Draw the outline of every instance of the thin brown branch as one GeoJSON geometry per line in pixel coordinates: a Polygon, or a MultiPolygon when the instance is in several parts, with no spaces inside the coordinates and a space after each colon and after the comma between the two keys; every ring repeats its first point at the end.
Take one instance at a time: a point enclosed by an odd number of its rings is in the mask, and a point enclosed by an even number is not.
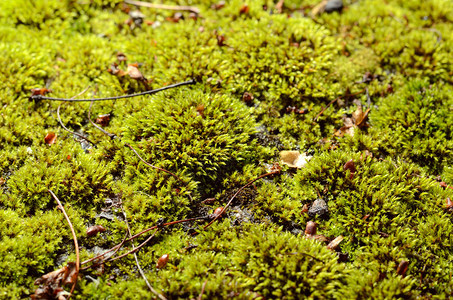
{"type": "Polygon", "coordinates": [[[268,176],[274,175],[280,173],[280,171],[278,170],[276,171],[270,172],[262,175],[252,180],[245,185],[240,188],[231,198],[229,201],[223,208],[216,216],[212,221],[211,221],[203,228],[204,230],[217,220],[217,219],[221,217],[226,209],[232,202],[237,195],[244,189],[258,180],[268,176]]]}
{"type": "MultiPolygon", "coordinates": [[[[60,109],[62,104],[67,103],[65,102],[64,102],[60,104],[57,109],[57,114],[58,120],[60,124],[63,128],[65,130],[72,134],[77,136],[85,140],[93,145],[95,145],[93,142],[84,136],[68,129],[64,124],[61,119],[60,113],[60,109]]],[[[89,88],[89,85],[88,87],[83,90],[83,91],[72,97],[69,99],[74,99],[74,98],[79,96],[85,93],[89,88]]]]}
{"type": "MultiPolygon", "coordinates": [[[[95,260],[103,257],[108,253],[113,252],[111,256],[114,256],[124,244],[127,240],[128,234],[126,231],[126,234],[121,243],[115,246],[101,254],[100,254],[81,263],[81,265],[83,265],[95,260]]],[[[103,261],[96,263],[87,267],[82,268],[81,270],[85,270],[99,265],[105,262],[105,258],[103,261]]]]}
{"type": "Polygon", "coordinates": [[[200,10],[196,7],[190,6],[177,6],[160,4],[156,4],[147,2],[131,0],[124,0],[124,2],[132,5],[146,7],[150,8],[167,10],[182,11],[187,11],[192,12],[196,14],[200,14],[200,10]]]}
{"type": "MultiPolygon", "coordinates": [[[[160,228],[156,228],[156,229],[150,237],[149,237],[142,243],[138,246],[129,251],[118,256],[113,258],[110,258],[106,261],[114,261],[121,258],[126,256],[132,253],[136,253],[139,250],[151,240],[155,235],[159,229],[160,228]]],[[[130,237],[129,239],[131,239],[130,237]]]]}
{"type": "Polygon", "coordinates": [[[150,167],[158,170],[169,174],[175,178],[179,181],[183,182],[184,183],[180,177],[179,177],[175,174],[167,170],[153,165],[144,160],[132,146],[126,143],[124,143],[125,145],[126,146],[130,148],[142,162],[146,165],[150,167]]]}
{"type": "MultiPolygon", "coordinates": [[[[164,172],[171,175],[179,181],[183,183],[185,182],[179,177],[175,174],[167,170],[153,165],[144,160],[138,153],[130,144],[126,143],[124,143],[124,145],[131,149],[140,160],[146,165],[157,170],[164,172]]],[[[111,138],[117,138],[117,134],[111,133],[102,128],[94,123],[91,118],[91,113],[93,101],[92,101],[89,108],[88,115],[89,122],[96,128],[111,138]]],[[[190,194],[189,197],[191,198],[190,194]]]]}
{"type": "Polygon", "coordinates": [[[74,132],[68,129],[64,124],[61,119],[60,112],[61,105],[64,103],[62,103],[58,106],[57,110],[57,114],[58,120],[63,129],[74,135],[78,136],[80,138],[85,140],[93,145],[95,145],[96,144],[81,134],[74,132]]]}
{"type": "MultiPolygon", "coordinates": [[[[156,225],[146,229],[139,233],[126,239],[126,238],[119,244],[106,251],[105,252],[87,260],[83,262],[82,261],[82,265],[86,264],[97,259],[103,258],[102,257],[106,254],[110,252],[115,251],[112,256],[117,252],[118,252],[125,242],[131,241],[136,238],[150,231],[158,228],[172,225],[180,223],[193,221],[196,220],[205,219],[206,217],[202,216],[204,217],[199,217],[181,220],[174,221],[166,223],[160,225],[156,225]]],[[[95,264],[82,268],[82,270],[85,270],[101,264],[109,260],[105,258],[102,262],[95,264]]],[[[119,258],[117,257],[116,256],[115,260],[119,258]]]]}
{"type": "Polygon", "coordinates": [[[134,97],[153,94],[157,93],[161,91],[181,86],[186,85],[194,84],[195,82],[193,79],[188,81],[182,82],[170,85],[153,90],[149,90],[147,91],[134,94],[110,97],[99,98],[85,99],[70,99],[66,98],[48,97],[44,96],[41,94],[34,94],[29,98],[32,100],[43,100],[58,101],[79,102],[98,101],[115,100],[134,97]]]}
{"type": "Polygon", "coordinates": [[[174,221],[162,224],[163,225],[156,225],[144,230],[141,232],[129,238],[127,241],[134,239],[139,236],[143,234],[159,227],[163,227],[172,225],[180,223],[188,222],[202,219],[206,219],[206,217],[202,216],[204,217],[199,217],[181,220],[174,221]]]}
{"type": "Polygon", "coordinates": [[[202,286],[202,289],[197,299],[197,300],[201,300],[205,290],[206,285],[208,281],[209,280],[205,280],[202,286]]]}
{"type": "Polygon", "coordinates": [[[76,273],[74,282],[71,288],[69,297],[67,298],[69,299],[73,292],[75,288],[77,281],[78,273],[79,275],[80,261],[79,250],[77,238],[72,224],[62,204],[55,194],[49,189],[49,192],[56,201],[58,203],[58,207],[63,213],[68,223],[73,237],[76,255],[76,273]]]}
{"type": "MultiPolygon", "coordinates": [[[[136,252],[134,252],[134,259],[135,259],[138,270],[144,280],[150,291],[156,295],[159,299],[163,300],[167,300],[167,298],[162,295],[155,290],[151,285],[148,280],[139,262],[138,257],[136,252]]],[[[121,208],[127,228],[128,234],[130,237],[132,236],[129,224],[127,220],[127,216],[123,208],[122,204],[121,203],[121,208]]],[[[133,242],[132,241],[132,246],[135,251],[135,247],[133,242]]]]}

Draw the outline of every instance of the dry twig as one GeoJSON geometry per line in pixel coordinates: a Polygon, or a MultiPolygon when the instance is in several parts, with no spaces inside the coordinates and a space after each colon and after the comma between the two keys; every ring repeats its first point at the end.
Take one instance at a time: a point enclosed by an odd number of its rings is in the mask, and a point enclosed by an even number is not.
{"type": "Polygon", "coordinates": [[[206,285],[208,281],[209,280],[205,280],[205,282],[203,283],[201,291],[197,299],[198,300],[202,300],[202,297],[204,293],[206,285]]]}
{"type": "MultiPolygon", "coordinates": [[[[167,300],[167,298],[162,295],[155,290],[148,281],[146,276],[142,269],[138,259],[137,253],[135,251],[134,253],[134,259],[135,259],[138,270],[144,280],[150,291],[156,295],[159,299],[163,300],[167,300]]],[[[127,220],[127,216],[123,208],[122,204],[121,203],[121,208],[127,228],[128,233],[130,237],[132,236],[129,224],[127,220]]],[[[135,247],[133,242],[132,241],[132,247],[134,251],[135,247]]]]}
{"type": "Polygon", "coordinates": [[[199,15],[200,11],[198,8],[191,6],[175,6],[171,5],[157,4],[140,1],[130,0],[124,0],[125,3],[137,6],[139,6],[157,9],[171,10],[178,11],[188,11],[199,15]]]}
{"type": "Polygon", "coordinates": [[[99,98],[89,99],[73,99],[63,98],[47,97],[40,94],[32,94],[29,99],[36,100],[45,100],[58,101],[77,102],[100,101],[111,100],[115,100],[134,97],[145,95],[155,94],[156,93],[165,90],[181,86],[193,84],[196,82],[193,79],[188,81],[182,82],[170,85],[153,90],[151,90],[139,93],[119,96],[99,98]]]}
{"type": "Polygon", "coordinates": [[[63,213],[68,223],[73,237],[76,255],[76,267],[75,265],[76,270],[75,279],[70,291],[70,294],[68,298],[69,299],[73,292],[75,288],[77,281],[78,273],[79,275],[80,261],[79,250],[77,238],[72,224],[61,202],[60,201],[53,192],[49,189],[48,191],[56,201],[58,203],[58,207],[63,213]]]}
{"type": "MultiPolygon", "coordinates": [[[[95,145],[96,144],[84,136],[78,133],[72,131],[67,128],[63,123],[61,119],[60,113],[60,109],[61,105],[65,103],[65,102],[59,105],[57,109],[57,114],[58,120],[60,124],[63,128],[64,129],[70,133],[79,137],[85,140],[93,145],[95,145]]],[[[83,91],[76,95],[70,98],[70,99],[74,99],[74,98],[83,94],[90,88],[88,87],[83,90],[83,91]]]]}

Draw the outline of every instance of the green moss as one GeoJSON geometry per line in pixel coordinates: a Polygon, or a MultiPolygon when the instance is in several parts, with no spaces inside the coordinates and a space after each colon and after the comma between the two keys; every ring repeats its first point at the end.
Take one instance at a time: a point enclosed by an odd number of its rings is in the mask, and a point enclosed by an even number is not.
{"type": "MultiPolygon", "coordinates": [[[[175,12],[139,7],[144,16],[143,24],[131,26],[123,1],[1,1],[0,12],[0,104],[0,298],[24,299],[35,291],[34,280],[75,260],[72,237],[65,219],[47,189],[54,190],[74,223],[82,261],[121,242],[127,231],[123,209],[133,235],[160,222],[210,216],[216,207],[224,206],[241,186],[270,170],[281,150],[298,150],[314,157],[301,170],[283,166],[280,174],[257,181],[239,193],[223,217],[203,231],[206,219],[164,228],[137,254],[150,285],[168,298],[198,298],[204,285],[203,298],[277,299],[448,298],[453,295],[451,258],[453,250],[452,211],[446,207],[446,197],[453,199],[452,189],[440,187],[439,180],[453,186],[452,93],[453,8],[449,0],[405,1],[345,1],[343,12],[309,14],[319,1],[285,1],[280,14],[272,1],[228,1],[222,9],[211,8],[219,1],[164,1],[173,5],[193,5],[201,10],[197,19],[185,11],[178,22],[171,21],[175,12]],[[103,128],[119,137],[112,140],[91,125],[87,117],[89,103],[64,103],[60,108],[61,120],[69,129],[87,136],[96,145],[89,145],[62,128],[57,119],[58,102],[29,100],[30,88],[48,87],[56,97],[72,97],[87,88],[85,98],[120,95],[158,87],[194,78],[197,84],[149,96],[94,103],[91,116],[110,113],[110,123],[103,128]],[[128,57],[119,67],[125,71],[128,63],[136,63],[147,80],[146,84],[125,76],[115,76],[107,71],[116,60],[119,51],[128,57]],[[354,129],[354,134],[335,134],[354,114],[359,102],[371,109],[366,123],[354,129]],[[336,250],[326,249],[327,243],[304,237],[307,221],[316,221],[319,233],[329,242],[341,234],[344,238],[336,250]],[[328,203],[328,213],[311,217],[304,210],[320,197],[328,203]],[[105,226],[106,231],[90,238],[84,230],[94,224],[105,226]],[[146,166],[125,144],[132,146],[146,161],[179,177],[146,166]],[[171,257],[166,267],[156,271],[156,260],[165,253],[171,257]],[[43,139],[49,131],[58,134],[55,144],[47,145],[43,139]],[[344,164],[352,158],[357,171],[345,170],[344,164]],[[410,262],[405,273],[396,269],[402,261],[410,262]],[[320,110],[337,98],[320,116],[320,110]]],[[[149,298],[150,293],[131,255],[105,265],[104,273],[91,269],[81,274],[73,297],[77,299],[124,298],[149,298]]],[[[144,242],[151,232],[134,240],[135,245],[144,242]]],[[[130,242],[118,254],[131,250],[130,242]]]]}

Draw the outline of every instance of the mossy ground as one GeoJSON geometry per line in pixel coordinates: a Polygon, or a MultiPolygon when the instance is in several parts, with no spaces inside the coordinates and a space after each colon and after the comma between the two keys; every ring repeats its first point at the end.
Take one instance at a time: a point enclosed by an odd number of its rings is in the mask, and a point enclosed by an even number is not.
{"type": "MultiPolygon", "coordinates": [[[[164,1],[168,4],[193,5],[201,10],[195,21],[186,12],[178,23],[171,21],[173,12],[141,8],[146,20],[140,27],[127,24],[129,17],[122,1],[91,0],[17,1],[0,1],[0,298],[25,298],[35,291],[34,280],[76,259],[72,239],[66,220],[47,190],[52,189],[63,202],[79,239],[82,260],[92,257],[95,249],[107,249],[122,241],[126,228],[121,212],[110,207],[108,199],[121,200],[133,234],[156,224],[160,218],[170,221],[211,213],[215,207],[224,205],[235,191],[279,160],[279,150],[300,150],[314,156],[302,170],[284,168],[280,175],[258,181],[239,196],[225,216],[203,232],[201,222],[167,228],[137,254],[150,284],[168,298],[196,298],[206,282],[203,298],[336,298],[340,299],[453,298],[453,213],[445,208],[445,198],[453,198],[453,190],[440,188],[439,179],[453,186],[453,6],[450,0],[378,0],[345,1],[344,11],[310,17],[309,12],[319,1],[285,1],[280,14],[272,1],[229,1],[221,10],[211,8],[217,1],[164,1]],[[87,149],[57,123],[57,102],[28,100],[31,88],[50,86],[54,96],[70,97],[89,87],[86,97],[111,96],[145,90],[144,85],[126,77],[120,78],[106,72],[119,51],[126,54],[129,63],[138,62],[152,89],[193,78],[199,83],[150,96],[94,104],[93,115],[112,113],[111,122],[106,128],[137,149],[144,159],[181,177],[185,185],[167,174],[145,166],[121,141],[109,139],[87,121],[88,102],[62,105],[62,120],[69,128],[87,135],[97,146],[87,149]],[[320,242],[303,237],[303,230],[309,219],[318,222],[318,232],[331,239],[341,234],[345,237],[338,250],[349,255],[345,262],[320,242]],[[371,106],[367,127],[356,128],[353,135],[334,135],[357,108],[355,99],[371,106]],[[301,210],[320,196],[327,200],[329,215],[311,218],[301,210]],[[86,237],[87,226],[101,224],[108,230],[94,237],[86,237]],[[155,263],[164,252],[171,256],[167,267],[156,272],[155,263]],[[57,143],[48,146],[43,140],[48,131],[57,133],[57,143]],[[405,277],[395,272],[400,261],[410,262],[405,277]],[[315,123],[314,118],[328,102],[342,95],[315,123]],[[357,171],[352,175],[342,167],[353,158],[357,171]],[[200,204],[205,198],[216,198],[214,205],[200,204]],[[243,101],[245,91],[254,96],[252,101],[243,101]],[[305,115],[288,108],[308,109],[305,115]],[[103,211],[114,218],[98,217],[103,211]]],[[[106,265],[103,273],[82,272],[73,299],[132,299],[153,297],[137,270],[134,259],[130,256],[106,265]]]]}

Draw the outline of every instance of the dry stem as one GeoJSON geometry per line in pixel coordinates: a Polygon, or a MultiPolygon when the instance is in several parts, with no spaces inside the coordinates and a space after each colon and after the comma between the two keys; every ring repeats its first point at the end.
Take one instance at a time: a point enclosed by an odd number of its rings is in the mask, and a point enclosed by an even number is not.
{"type": "Polygon", "coordinates": [[[74,282],[71,288],[69,297],[67,298],[69,299],[73,292],[75,288],[77,281],[78,273],[79,275],[80,261],[79,250],[77,238],[72,224],[61,202],[60,201],[53,192],[49,189],[48,191],[56,201],[58,203],[58,207],[63,213],[69,225],[73,238],[75,247],[76,257],[76,274],[74,282]]]}

